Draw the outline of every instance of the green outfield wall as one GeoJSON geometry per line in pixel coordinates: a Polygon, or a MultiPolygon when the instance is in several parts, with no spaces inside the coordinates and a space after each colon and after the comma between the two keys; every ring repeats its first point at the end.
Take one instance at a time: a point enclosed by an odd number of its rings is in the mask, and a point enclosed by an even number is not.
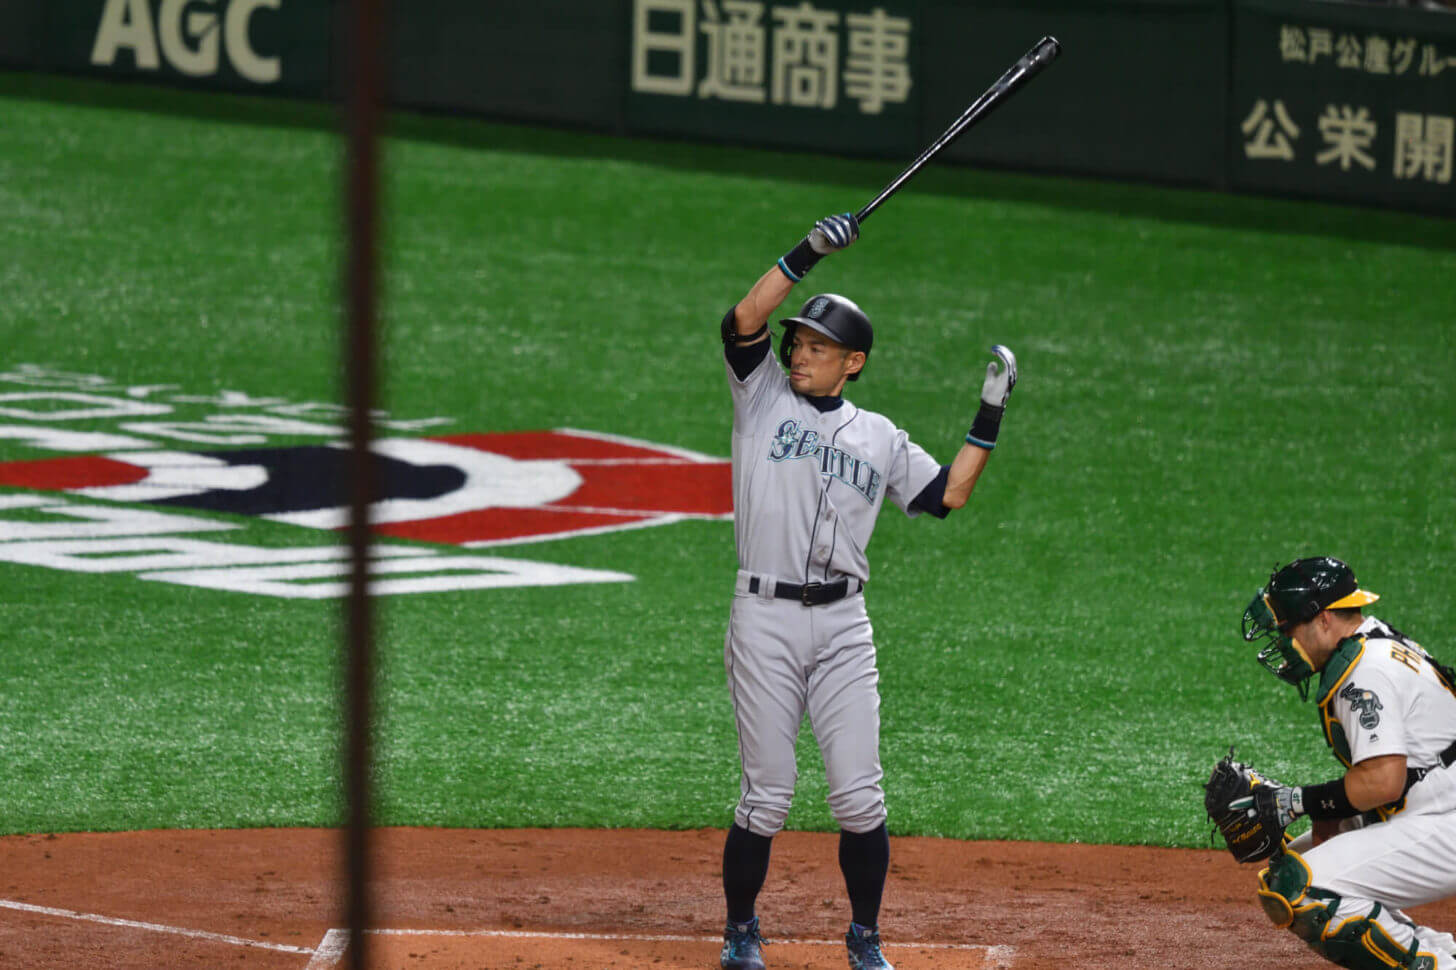
{"type": "MultiPolygon", "coordinates": [[[[416,0],[393,4],[389,88],[394,105],[624,133],[893,158],[911,158],[1042,36],[1054,35],[1064,44],[1063,58],[946,154],[949,159],[1030,170],[1110,176],[1456,213],[1452,181],[1456,118],[1456,14],[1317,0],[880,0],[536,0],[532,3],[416,0]]],[[[310,98],[332,98],[339,41],[335,5],[323,0],[11,0],[0,8],[0,65],[23,69],[144,79],[169,84],[310,98]]]]}
{"type": "Polygon", "coordinates": [[[1230,72],[1230,184],[1237,189],[1284,192],[1450,213],[1456,212],[1456,195],[1453,191],[1453,132],[1456,128],[1456,14],[1354,4],[1314,4],[1292,0],[1243,0],[1233,6],[1233,39],[1230,72]]]}

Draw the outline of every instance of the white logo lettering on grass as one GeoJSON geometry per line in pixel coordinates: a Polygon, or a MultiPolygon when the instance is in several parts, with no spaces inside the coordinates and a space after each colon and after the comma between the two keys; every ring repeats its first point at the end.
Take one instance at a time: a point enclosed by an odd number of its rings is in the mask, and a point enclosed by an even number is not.
{"type": "MultiPolygon", "coordinates": [[[[348,549],[341,545],[272,548],[186,538],[191,533],[239,529],[237,525],[120,506],[89,505],[24,495],[0,495],[0,561],[81,573],[132,573],[142,580],[292,599],[340,598],[348,594],[348,549]]],[[[372,576],[370,592],[377,595],[633,581],[632,574],[494,557],[444,554],[422,546],[380,545],[372,548],[372,576]]]]}

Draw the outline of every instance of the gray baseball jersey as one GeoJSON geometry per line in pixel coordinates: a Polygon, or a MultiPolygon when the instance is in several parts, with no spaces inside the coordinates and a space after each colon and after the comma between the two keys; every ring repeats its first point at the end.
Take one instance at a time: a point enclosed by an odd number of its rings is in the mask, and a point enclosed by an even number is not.
{"type": "Polygon", "coordinates": [[[921,513],[910,503],[941,471],[940,465],[887,418],[843,400],[834,410],[820,410],[810,400],[794,392],[772,355],[766,352],[756,368],[741,381],[727,364],[734,405],[732,464],[736,540],[740,569],[800,583],[849,576],[866,583],[870,575],[866,551],[879,510],[887,497],[910,517],[921,513]]]}
{"type": "Polygon", "coordinates": [[[889,420],[841,399],[810,399],[795,393],[765,343],[731,353],[726,364],[733,402],[732,471],[739,570],[725,644],[725,665],[738,730],[742,776],[736,823],[758,835],[773,836],[784,826],[797,778],[795,744],[803,717],[808,715],[825,764],[830,808],[841,827],[852,832],[869,832],[885,822],[884,794],[880,784],[878,676],[872,630],[860,591],[870,576],[866,551],[879,509],[887,498],[910,517],[921,513],[914,500],[943,473],[940,465],[889,420]],[[849,596],[814,606],[773,596],[776,585],[832,582],[845,579],[849,596]]]}

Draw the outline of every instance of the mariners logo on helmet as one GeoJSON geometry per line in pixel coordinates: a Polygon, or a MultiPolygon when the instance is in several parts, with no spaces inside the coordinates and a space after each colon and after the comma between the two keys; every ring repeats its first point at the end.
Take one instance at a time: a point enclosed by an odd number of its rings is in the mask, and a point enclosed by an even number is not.
{"type": "MultiPolygon", "coordinates": [[[[814,296],[804,303],[798,315],[779,322],[786,329],[780,341],[779,356],[784,367],[789,369],[794,334],[799,325],[807,326],[851,350],[861,351],[868,357],[873,341],[873,329],[867,316],[854,302],[837,294],[829,293],[814,296]]],[[[847,378],[852,381],[858,380],[862,369],[847,378]]]]}

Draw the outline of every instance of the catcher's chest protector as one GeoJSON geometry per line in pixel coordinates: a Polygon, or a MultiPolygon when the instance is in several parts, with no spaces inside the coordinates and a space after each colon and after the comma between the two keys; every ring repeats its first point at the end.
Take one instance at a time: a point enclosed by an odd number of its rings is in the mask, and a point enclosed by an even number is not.
{"type": "MultiPolygon", "coordinates": [[[[1346,683],[1365,652],[1366,637],[1350,637],[1340,645],[1327,663],[1321,678],[1318,706],[1322,729],[1328,745],[1339,763],[1347,770],[1353,766],[1353,757],[1348,738],[1334,708],[1342,685],[1346,683]]],[[[1383,821],[1405,809],[1406,798],[1404,794],[1399,798],[1372,811],[1383,821]]]]}
{"type": "Polygon", "coordinates": [[[1317,704],[1324,736],[1336,759],[1347,769],[1352,766],[1351,750],[1347,738],[1334,710],[1334,702],[1341,686],[1346,681],[1363,654],[1365,645],[1365,637],[1355,637],[1344,640],[1327,662],[1321,674],[1317,704]]]}

